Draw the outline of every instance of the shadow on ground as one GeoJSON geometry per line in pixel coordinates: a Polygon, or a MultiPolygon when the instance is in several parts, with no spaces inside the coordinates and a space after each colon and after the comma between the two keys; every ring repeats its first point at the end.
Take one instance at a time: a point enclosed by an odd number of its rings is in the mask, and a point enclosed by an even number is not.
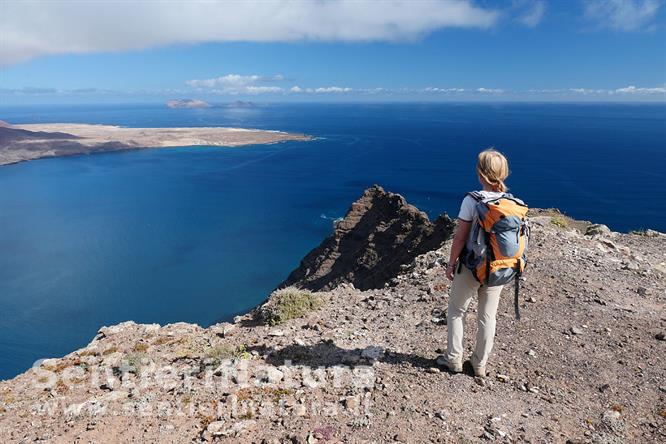
{"type": "MultiPolygon", "coordinates": [[[[324,340],[312,345],[303,345],[293,344],[280,348],[262,346],[249,346],[247,351],[256,351],[262,355],[266,356],[265,361],[269,364],[276,366],[284,365],[285,361],[291,361],[291,365],[299,365],[314,368],[347,365],[370,365],[375,361],[396,365],[401,365],[405,364],[418,369],[427,370],[431,368],[442,368],[437,365],[435,359],[426,358],[418,355],[387,350],[382,353],[381,348],[374,346],[363,348],[347,349],[339,347],[330,340],[324,340]]],[[[471,367],[466,366],[465,373],[474,375],[471,367]]]]}

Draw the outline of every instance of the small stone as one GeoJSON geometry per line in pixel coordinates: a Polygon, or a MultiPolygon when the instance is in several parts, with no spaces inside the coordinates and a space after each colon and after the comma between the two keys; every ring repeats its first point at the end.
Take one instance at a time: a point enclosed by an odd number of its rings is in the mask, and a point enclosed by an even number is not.
{"type": "Polygon", "coordinates": [[[225,422],[223,421],[214,421],[209,424],[206,430],[209,433],[213,436],[219,436],[223,434],[225,427],[225,422]]]}
{"type": "Polygon", "coordinates": [[[602,235],[607,235],[611,233],[611,231],[608,226],[607,226],[603,224],[592,224],[588,226],[586,230],[585,235],[591,236],[602,235]]]}
{"type": "Polygon", "coordinates": [[[307,444],[315,444],[318,440],[311,434],[309,434],[306,440],[307,444]]]}
{"type": "Polygon", "coordinates": [[[510,378],[509,377],[509,376],[502,374],[497,374],[496,377],[497,380],[504,383],[508,382],[510,378]]]}
{"type": "Polygon", "coordinates": [[[284,373],[276,368],[272,366],[267,366],[262,370],[264,370],[264,374],[262,378],[261,377],[262,382],[267,382],[273,384],[275,384],[279,382],[283,379],[284,373]]]}
{"type": "Polygon", "coordinates": [[[399,432],[394,435],[394,441],[401,442],[408,442],[408,440],[405,434],[401,432],[399,432]]]}
{"type": "Polygon", "coordinates": [[[284,331],[279,329],[276,329],[269,331],[268,335],[274,337],[281,337],[285,335],[284,331]]]}
{"type": "Polygon", "coordinates": [[[620,434],[624,432],[625,428],[624,422],[621,417],[621,413],[616,410],[612,409],[604,412],[602,416],[602,421],[606,427],[610,428],[614,432],[620,434]]]}
{"type": "Polygon", "coordinates": [[[640,264],[636,261],[628,261],[624,263],[622,268],[626,270],[632,271],[636,271],[640,270],[640,264]]]}
{"type": "Polygon", "coordinates": [[[427,372],[428,373],[433,374],[440,373],[440,370],[437,368],[435,367],[431,367],[426,370],[427,372]]]}
{"type": "Polygon", "coordinates": [[[655,337],[657,340],[664,341],[666,340],[666,332],[660,332],[656,334],[655,337]]]}
{"type": "Polygon", "coordinates": [[[570,330],[570,332],[574,335],[581,335],[585,332],[579,328],[575,327],[571,327],[570,330]]]}
{"type": "Polygon", "coordinates": [[[228,323],[223,323],[217,324],[210,327],[211,331],[215,333],[219,337],[224,338],[230,336],[236,328],[235,324],[228,323]]]}
{"type": "Polygon", "coordinates": [[[384,354],[384,350],[382,347],[374,346],[370,346],[366,348],[361,352],[361,356],[366,359],[372,360],[376,360],[380,358],[384,354]]]}
{"type": "Polygon", "coordinates": [[[444,420],[446,419],[446,412],[442,410],[443,411],[440,411],[436,412],[434,416],[439,419],[444,420]]]}
{"type": "Polygon", "coordinates": [[[304,440],[301,436],[295,435],[291,435],[290,438],[292,444],[305,444],[305,438],[304,440]]]}
{"type": "Polygon", "coordinates": [[[533,297],[531,296],[525,300],[527,300],[527,302],[531,303],[535,303],[536,301],[537,300],[533,297]]]}
{"type": "Polygon", "coordinates": [[[528,349],[527,355],[532,357],[536,356],[536,352],[532,349],[530,349],[529,351],[528,349]]]}
{"type": "Polygon", "coordinates": [[[351,396],[344,398],[344,403],[345,407],[349,410],[356,410],[359,406],[360,405],[359,400],[357,396],[351,396]]]}
{"type": "Polygon", "coordinates": [[[303,404],[297,404],[293,407],[293,411],[295,415],[300,416],[305,416],[307,412],[306,410],[306,406],[303,404]]]}
{"type": "Polygon", "coordinates": [[[649,290],[647,288],[643,287],[638,287],[636,290],[637,293],[641,296],[646,296],[649,294],[649,290]]]}

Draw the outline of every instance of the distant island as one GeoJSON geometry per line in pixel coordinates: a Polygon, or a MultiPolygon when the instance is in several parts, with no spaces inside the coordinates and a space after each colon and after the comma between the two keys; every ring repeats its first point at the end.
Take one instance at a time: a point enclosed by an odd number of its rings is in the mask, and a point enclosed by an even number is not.
{"type": "Polygon", "coordinates": [[[0,166],[39,158],[126,150],[133,149],[204,145],[213,146],[235,147],[258,144],[269,144],[287,141],[303,141],[312,140],[311,136],[275,131],[220,127],[178,128],[130,128],[118,126],[62,123],[13,125],[0,121],[0,166]]]}
{"type": "Polygon", "coordinates": [[[174,99],[166,102],[167,107],[175,109],[182,108],[210,108],[211,106],[210,104],[204,101],[196,99],[174,99]]]}

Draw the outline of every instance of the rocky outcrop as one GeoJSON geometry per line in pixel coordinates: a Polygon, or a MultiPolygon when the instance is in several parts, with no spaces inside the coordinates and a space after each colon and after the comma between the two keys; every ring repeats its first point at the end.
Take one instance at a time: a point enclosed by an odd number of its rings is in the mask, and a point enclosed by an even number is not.
{"type": "Polygon", "coordinates": [[[382,287],[397,275],[403,266],[412,262],[416,256],[438,248],[452,235],[454,223],[445,213],[432,223],[426,214],[410,204],[400,195],[388,192],[378,186],[373,186],[365,191],[362,197],[353,203],[343,220],[337,223],[334,233],[308,254],[280,287],[293,285],[312,290],[329,290],[342,283],[350,283],[362,290],[382,287]]]}

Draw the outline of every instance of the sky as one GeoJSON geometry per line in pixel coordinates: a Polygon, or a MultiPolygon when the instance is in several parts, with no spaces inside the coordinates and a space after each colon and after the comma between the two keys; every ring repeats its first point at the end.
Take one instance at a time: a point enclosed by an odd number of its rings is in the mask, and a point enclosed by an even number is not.
{"type": "Polygon", "coordinates": [[[666,102],[666,0],[394,0],[242,1],[0,0],[0,105],[79,103],[156,103],[171,99],[199,99],[215,104],[243,100],[259,102],[422,101],[613,101],[666,102]]]}

